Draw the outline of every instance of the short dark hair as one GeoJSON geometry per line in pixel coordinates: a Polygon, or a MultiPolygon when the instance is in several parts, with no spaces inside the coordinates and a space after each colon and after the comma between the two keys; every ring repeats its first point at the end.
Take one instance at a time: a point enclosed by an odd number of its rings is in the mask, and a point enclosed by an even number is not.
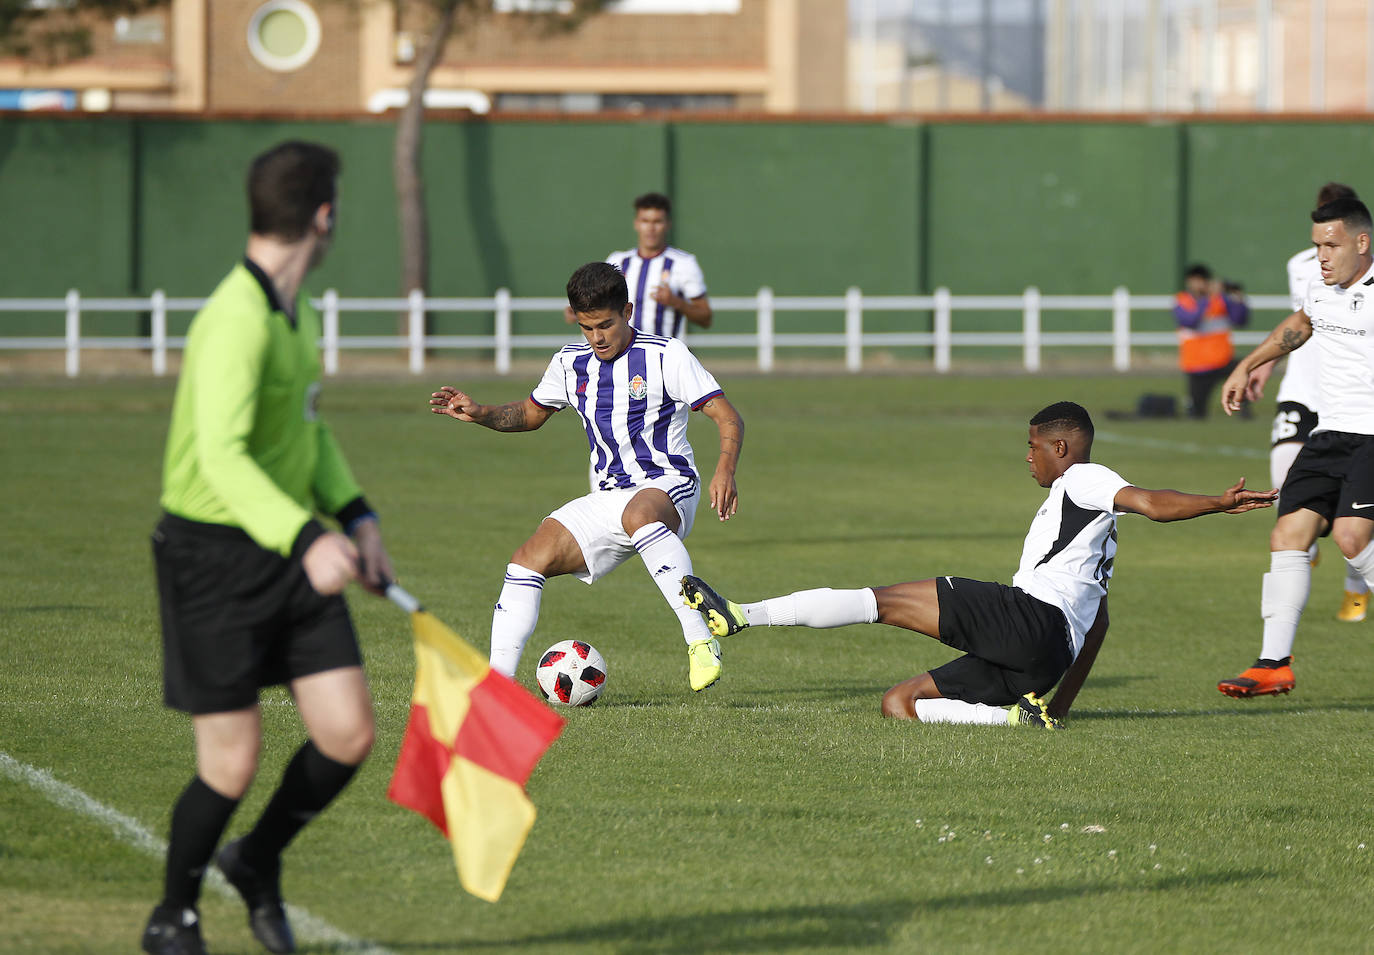
{"type": "Polygon", "coordinates": [[[1061,401],[1050,405],[1038,412],[1030,419],[1029,424],[1038,428],[1043,432],[1054,433],[1083,432],[1090,444],[1095,434],[1093,423],[1087,410],[1077,403],[1069,401],[1061,401]]]}
{"type": "Polygon", "coordinates": [[[1358,198],[1341,198],[1322,205],[1311,213],[1311,218],[1314,223],[1325,223],[1340,220],[1351,234],[1361,233],[1374,235],[1374,223],[1366,206],[1358,198]]]}
{"type": "Polygon", "coordinates": [[[1184,274],[1185,279],[1194,277],[1198,277],[1208,281],[1214,276],[1209,267],[1200,263],[1196,263],[1189,266],[1186,270],[1184,274]]]}
{"type": "Polygon", "coordinates": [[[634,198],[633,207],[636,212],[645,209],[655,209],[662,210],[666,216],[671,216],[671,201],[668,196],[658,192],[649,192],[634,198]]]}
{"type": "Polygon", "coordinates": [[[605,262],[591,262],[578,268],[569,279],[566,288],[569,304],[575,313],[588,313],[601,310],[622,311],[628,300],[628,291],[624,276],[616,266],[605,262]]]}
{"type": "Polygon", "coordinates": [[[251,163],[247,180],[252,233],[294,242],[305,235],[319,205],[335,202],[336,181],[342,167],[337,152],[327,146],[301,141],[286,141],[257,156],[251,163]]]}
{"type": "Polygon", "coordinates": [[[1328,182],[1321,187],[1317,195],[1316,206],[1321,207],[1339,199],[1358,199],[1356,192],[1352,187],[1341,183],[1333,182],[1328,182]]]}

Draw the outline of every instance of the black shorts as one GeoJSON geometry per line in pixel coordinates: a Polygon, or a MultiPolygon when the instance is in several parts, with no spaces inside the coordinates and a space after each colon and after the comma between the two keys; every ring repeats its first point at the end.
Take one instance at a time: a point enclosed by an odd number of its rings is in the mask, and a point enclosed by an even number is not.
{"type": "Polygon", "coordinates": [[[321,595],[311,587],[300,562],[263,549],[239,528],[200,523],[165,514],[152,536],[162,621],[164,697],[166,706],[193,714],[227,712],[255,705],[260,689],[319,672],[362,664],[356,637],[343,597],[321,595]]]}
{"type": "Polygon", "coordinates": [[[1279,517],[1303,508],[1315,512],[1330,522],[1336,518],[1354,516],[1374,519],[1374,436],[1334,431],[1319,431],[1310,437],[1291,465],[1283,484],[1278,503],[1279,517]]]}
{"type": "Polygon", "coordinates": [[[954,577],[937,578],[941,641],[967,654],[929,672],[937,688],[945,698],[992,705],[1009,705],[1030,691],[1041,695],[1055,685],[1071,665],[1073,654],[1068,623],[1061,610],[1020,590],[997,583],[954,577]]]}
{"type": "Polygon", "coordinates": [[[1318,423],[1318,414],[1300,402],[1285,401],[1278,404],[1271,431],[1271,448],[1288,442],[1305,443],[1318,423]]]}

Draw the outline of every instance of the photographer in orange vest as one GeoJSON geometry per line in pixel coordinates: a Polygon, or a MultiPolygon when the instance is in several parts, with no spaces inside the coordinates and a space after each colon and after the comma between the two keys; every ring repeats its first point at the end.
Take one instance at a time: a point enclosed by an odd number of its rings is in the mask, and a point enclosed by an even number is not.
{"type": "Polygon", "coordinates": [[[1184,277],[1184,290],[1177,293],[1173,312],[1178,328],[1180,366],[1185,375],[1188,395],[1188,416],[1200,419],[1206,416],[1212,392],[1236,364],[1230,330],[1248,324],[1249,309],[1239,285],[1217,281],[1208,266],[1196,264],[1188,267],[1184,277]]]}

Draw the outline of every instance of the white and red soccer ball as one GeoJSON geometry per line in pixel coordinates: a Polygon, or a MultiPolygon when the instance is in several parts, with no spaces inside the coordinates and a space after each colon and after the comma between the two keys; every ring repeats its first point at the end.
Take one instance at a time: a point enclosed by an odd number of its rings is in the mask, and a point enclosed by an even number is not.
{"type": "Polygon", "coordinates": [[[536,679],[541,690],[550,703],[583,707],[592,703],[600,696],[605,684],[607,669],[604,658],[594,647],[582,641],[566,640],[552,645],[541,657],[536,670],[536,679]]]}

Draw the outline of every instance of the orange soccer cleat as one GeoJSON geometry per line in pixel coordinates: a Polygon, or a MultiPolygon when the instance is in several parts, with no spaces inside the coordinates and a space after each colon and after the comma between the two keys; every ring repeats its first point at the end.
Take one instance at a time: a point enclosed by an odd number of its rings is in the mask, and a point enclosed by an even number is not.
{"type": "Polygon", "coordinates": [[[1265,695],[1286,694],[1294,688],[1295,680],[1291,666],[1292,656],[1278,660],[1258,659],[1255,664],[1236,677],[1219,682],[1217,688],[1223,694],[1236,698],[1248,698],[1265,695]]]}

